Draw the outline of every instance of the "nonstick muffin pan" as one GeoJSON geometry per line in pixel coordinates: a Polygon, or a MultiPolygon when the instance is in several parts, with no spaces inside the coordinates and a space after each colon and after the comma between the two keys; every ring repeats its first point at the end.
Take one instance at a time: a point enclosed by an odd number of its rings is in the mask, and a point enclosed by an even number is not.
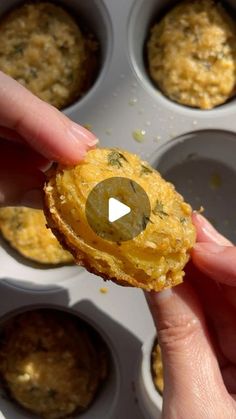
{"type": "MultiPolygon", "coordinates": [[[[177,185],[178,189],[192,204],[194,209],[205,208],[208,216],[219,230],[235,242],[236,234],[236,201],[234,196],[236,147],[236,104],[234,98],[226,104],[209,111],[193,109],[173,103],[154,87],[147,74],[143,50],[150,25],[166,10],[177,2],[160,0],[86,0],[67,0],[55,2],[61,4],[85,21],[97,36],[101,47],[101,68],[95,84],[83,98],[63,111],[71,119],[90,128],[98,137],[102,146],[117,146],[138,154],[150,162],[177,185]]],[[[157,418],[161,407],[159,400],[149,409],[142,395],[148,394],[150,386],[140,392],[140,366],[141,348],[156,332],[143,293],[139,290],[120,287],[111,283],[105,283],[99,278],[76,266],[56,267],[40,267],[18,257],[3,241],[0,250],[0,293],[1,297],[0,317],[4,318],[19,310],[26,310],[33,307],[47,306],[70,310],[85,319],[99,331],[108,343],[114,358],[114,379],[108,386],[106,395],[81,417],[101,419],[126,419],[157,418]]],[[[22,419],[26,414],[18,411],[3,397],[0,401],[1,417],[7,419],[22,419]]],[[[0,6],[0,15],[9,10],[20,1],[2,0],[0,6]]],[[[232,0],[229,5],[235,7],[232,0]]]]}

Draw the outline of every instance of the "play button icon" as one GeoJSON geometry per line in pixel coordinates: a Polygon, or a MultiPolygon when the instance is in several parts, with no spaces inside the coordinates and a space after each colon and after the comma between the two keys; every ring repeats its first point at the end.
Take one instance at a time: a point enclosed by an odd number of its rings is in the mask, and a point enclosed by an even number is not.
{"type": "Polygon", "coordinates": [[[150,221],[150,217],[151,209],[148,197],[144,190],[138,183],[131,179],[123,177],[112,177],[98,183],[90,192],[86,202],[86,217],[89,225],[96,235],[106,240],[119,243],[133,239],[144,231],[150,221]]]}
{"type": "Polygon", "coordinates": [[[109,204],[108,217],[109,221],[113,223],[114,222],[118,220],[124,216],[130,213],[131,211],[130,207],[129,207],[118,200],[113,198],[110,198],[109,200],[109,204]]]}

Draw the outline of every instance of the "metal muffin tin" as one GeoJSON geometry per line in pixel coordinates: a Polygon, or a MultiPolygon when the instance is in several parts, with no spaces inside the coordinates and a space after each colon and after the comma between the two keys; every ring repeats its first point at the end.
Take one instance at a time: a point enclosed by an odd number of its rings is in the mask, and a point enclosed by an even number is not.
{"type": "MultiPolygon", "coordinates": [[[[160,0],[85,0],[59,0],[55,3],[64,5],[86,22],[96,34],[100,42],[102,54],[101,70],[94,85],[82,99],[64,111],[71,119],[83,125],[89,125],[100,140],[101,146],[118,147],[137,153],[168,175],[187,160],[197,160],[193,163],[194,171],[201,170],[201,159],[209,158],[213,166],[221,164],[227,172],[219,175],[230,184],[230,188],[226,187],[220,195],[221,204],[217,204],[219,190],[215,190],[215,197],[204,188],[204,204],[209,211],[210,217],[213,206],[219,228],[233,239],[236,234],[236,223],[232,214],[236,212],[236,200],[232,195],[234,182],[236,178],[234,159],[236,148],[236,119],[234,115],[236,108],[235,99],[213,110],[203,111],[182,106],[172,102],[162,95],[152,84],[147,74],[143,57],[143,48],[151,23],[155,21],[161,12],[176,2],[160,0]],[[228,208],[227,203],[231,197],[229,222],[235,225],[227,224],[228,208]],[[137,131],[143,138],[143,142],[137,142],[137,131]],[[217,149],[213,146],[216,137],[217,149]],[[200,160],[199,169],[195,163],[200,160]]],[[[121,287],[111,283],[106,283],[83,269],[73,266],[50,268],[33,265],[18,257],[3,242],[0,251],[0,293],[1,297],[0,317],[9,316],[17,310],[26,310],[35,306],[50,306],[73,311],[93,325],[104,337],[111,349],[114,359],[114,376],[108,386],[110,390],[106,392],[82,418],[111,419],[126,418],[132,419],[153,418],[153,403],[150,412],[142,394],[147,399],[149,383],[145,391],[140,391],[144,384],[140,385],[141,375],[138,370],[143,366],[141,346],[156,333],[142,290],[121,287]],[[106,286],[108,291],[105,295],[99,290],[106,286]]],[[[7,419],[19,419],[32,416],[20,413],[6,399],[0,399],[0,417],[7,419]]],[[[22,1],[2,0],[0,6],[0,15],[22,1]]],[[[189,177],[190,163],[185,177],[180,169],[178,186],[185,191],[185,183],[189,177]]],[[[202,203],[195,200],[195,185],[193,181],[188,199],[193,199],[194,208],[199,208],[202,203]]],[[[156,418],[160,413],[161,403],[156,403],[156,418]]],[[[211,187],[211,180],[201,177],[202,181],[211,187]]],[[[233,0],[229,4],[235,7],[233,0]]]]}

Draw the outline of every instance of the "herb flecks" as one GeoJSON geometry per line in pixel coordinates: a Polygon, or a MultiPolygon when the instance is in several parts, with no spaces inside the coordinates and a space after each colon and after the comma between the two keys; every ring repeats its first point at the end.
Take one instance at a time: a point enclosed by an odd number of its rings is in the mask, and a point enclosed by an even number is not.
{"type": "Polygon", "coordinates": [[[124,155],[118,151],[116,150],[112,150],[108,155],[108,164],[111,166],[115,166],[119,168],[123,167],[122,166],[122,162],[128,162],[128,161],[124,155]]]}
{"type": "Polygon", "coordinates": [[[181,217],[180,220],[181,224],[185,224],[187,220],[186,219],[185,217],[181,217]]]}
{"type": "Polygon", "coordinates": [[[156,204],[153,210],[153,214],[156,215],[158,215],[162,220],[164,217],[168,217],[169,215],[166,211],[165,213],[164,206],[161,201],[157,200],[156,203],[156,204]]]}
{"type": "Polygon", "coordinates": [[[143,230],[145,230],[147,226],[148,223],[151,222],[149,223],[153,224],[152,220],[145,214],[143,214],[142,219],[142,226],[143,230]]]}
{"type": "Polygon", "coordinates": [[[48,392],[48,397],[51,398],[55,398],[53,397],[57,396],[58,392],[57,391],[53,389],[49,389],[48,392]]]}
{"type": "Polygon", "coordinates": [[[135,184],[131,179],[130,184],[132,189],[134,193],[136,193],[135,184]]]}
{"type": "Polygon", "coordinates": [[[141,176],[144,175],[153,173],[152,169],[150,167],[143,165],[141,165],[141,169],[140,174],[141,176]]]}
{"type": "Polygon", "coordinates": [[[26,43],[22,42],[22,43],[15,44],[13,47],[12,55],[22,54],[20,55],[22,55],[26,47],[26,43]]]}

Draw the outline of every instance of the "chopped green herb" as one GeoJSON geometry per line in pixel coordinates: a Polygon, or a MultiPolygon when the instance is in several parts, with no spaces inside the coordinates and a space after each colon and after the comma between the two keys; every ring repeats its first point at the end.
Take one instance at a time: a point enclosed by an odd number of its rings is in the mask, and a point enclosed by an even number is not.
{"type": "Polygon", "coordinates": [[[67,76],[67,81],[70,83],[72,83],[74,78],[74,76],[72,72],[70,72],[67,76]]]}
{"type": "Polygon", "coordinates": [[[38,72],[36,68],[32,67],[30,69],[30,74],[33,78],[37,78],[38,74],[38,72]]]}
{"type": "Polygon", "coordinates": [[[17,44],[13,46],[13,50],[11,54],[14,55],[19,54],[23,54],[23,52],[26,46],[26,43],[22,43],[24,42],[17,44]]]}
{"type": "Polygon", "coordinates": [[[123,154],[116,150],[112,150],[108,155],[108,164],[112,166],[122,167],[122,161],[124,162],[128,162],[128,161],[123,154]]]}
{"type": "Polygon", "coordinates": [[[68,53],[69,51],[69,47],[65,44],[61,45],[60,44],[59,48],[62,53],[68,53]]]}
{"type": "Polygon", "coordinates": [[[57,391],[53,389],[49,389],[48,392],[48,396],[51,398],[53,398],[58,394],[57,391]]]}
{"type": "Polygon", "coordinates": [[[185,217],[181,217],[180,220],[180,222],[183,224],[187,222],[185,221],[187,221],[185,217]]]}
{"type": "Polygon", "coordinates": [[[144,231],[146,227],[149,222],[152,224],[153,224],[152,220],[145,214],[143,214],[142,221],[142,226],[144,231]]]}
{"type": "Polygon", "coordinates": [[[37,392],[39,389],[36,385],[32,385],[29,390],[31,394],[32,393],[37,392]]]}
{"type": "Polygon", "coordinates": [[[131,179],[130,183],[131,187],[134,192],[135,193],[136,193],[135,184],[131,179]]]}
{"type": "Polygon", "coordinates": [[[142,222],[142,227],[144,231],[149,221],[149,217],[148,217],[144,214],[143,213],[142,222]]]}
{"type": "Polygon", "coordinates": [[[162,203],[158,200],[157,201],[155,207],[153,211],[154,215],[158,215],[161,219],[164,219],[162,218],[170,215],[164,211],[164,207],[162,203]]]}
{"type": "Polygon", "coordinates": [[[215,190],[219,189],[222,185],[222,181],[221,177],[219,173],[213,173],[210,179],[210,185],[211,189],[215,190]]]}
{"type": "Polygon", "coordinates": [[[152,169],[144,165],[141,165],[141,170],[140,175],[146,174],[150,174],[154,172],[151,170],[152,169]]]}

